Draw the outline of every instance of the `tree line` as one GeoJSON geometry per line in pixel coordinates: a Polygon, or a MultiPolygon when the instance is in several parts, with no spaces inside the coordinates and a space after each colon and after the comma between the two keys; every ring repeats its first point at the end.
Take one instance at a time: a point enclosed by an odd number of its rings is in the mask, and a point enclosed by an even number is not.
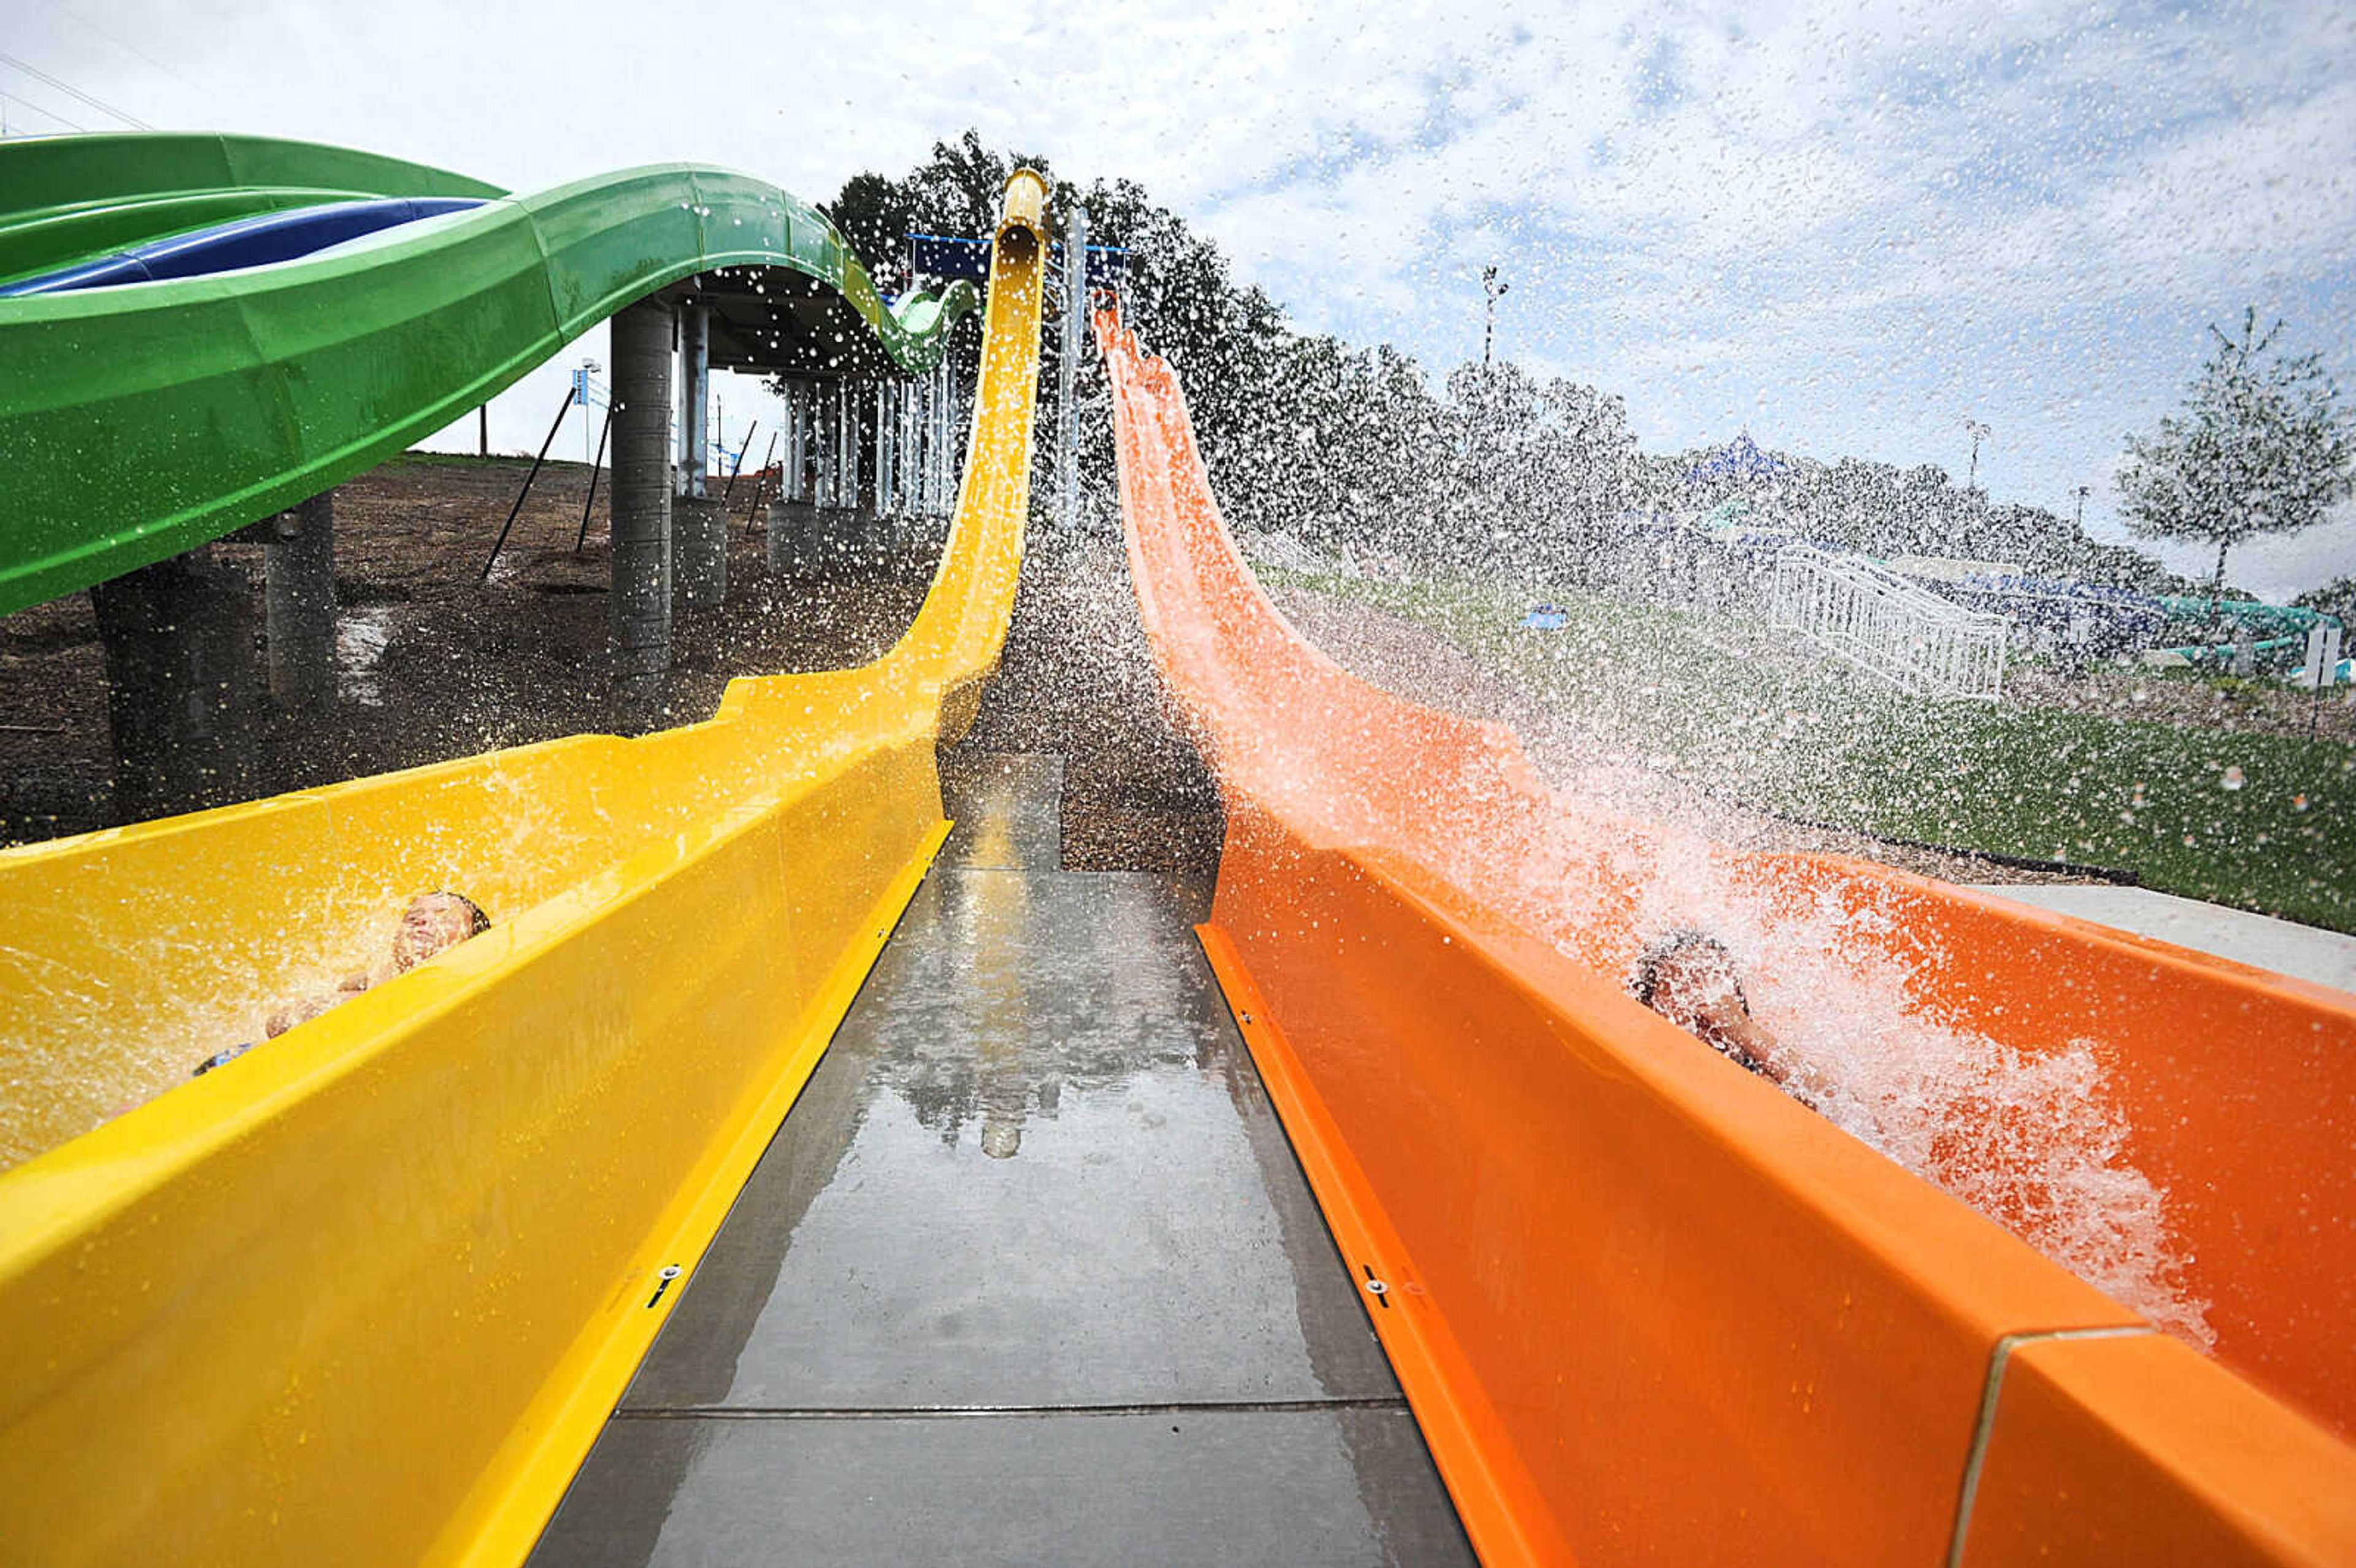
{"type": "MultiPolygon", "coordinates": [[[[988,236],[1007,175],[1027,165],[1049,178],[1053,215],[1086,206],[1091,241],[1131,251],[1121,299],[1126,320],[1180,372],[1210,476],[1231,525],[1291,534],[1324,549],[1388,554],[1413,567],[1573,572],[1620,549],[1648,522],[1749,501],[1746,521],[1879,556],[1938,555],[2004,561],[2028,571],[2153,592],[2187,586],[2146,553],[2091,539],[2072,519],[2043,507],[1994,500],[1932,464],[1906,467],[1855,457],[1827,463],[1769,452],[1751,471],[1712,473],[1708,453],[1643,452],[1620,396],[1562,378],[1541,381],[1509,361],[1459,366],[1434,382],[1410,356],[1295,330],[1262,289],[1237,282],[1222,251],[1130,181],[1060,182],[1045,158],[996,152],[970,130],[902,177],[860,173],[825,208],[887,292],[909,286],[908,233],[988,236]]],[[[2310,357],[2267,377],[2254,321],[2188,394],[2188,411],[2132,448],[2122,487],[2131,525],[2149,536],[2237,539],[2293,524],[2286,503],[2308,523],[2347,487],[2347,448],[2329,385],[2310,357]],[[2236,412],[2261,408],[2269,428],[2236,435],[2236,412]],[[2201,468],[2202,453],[2225,453],[2241,467],[2219,477],[2201,468]],[[2278,480],[2254,502],[2253,475],[2278,480]]],[[[1112,495],[1112,442],[1100,365],[1088,354],[1079,367],[1083,468],[1099,496],[1112,495]]],[[[980,357],[980,321],[969,318],[951,344],[970,375],[980,357]]],[[[1052,464],[1055,410],[1043,398],[1036,462],[1052,464]]],[[[1056,385],[1060,336],[1049,331],[1041,385],[1056,385]]]]}

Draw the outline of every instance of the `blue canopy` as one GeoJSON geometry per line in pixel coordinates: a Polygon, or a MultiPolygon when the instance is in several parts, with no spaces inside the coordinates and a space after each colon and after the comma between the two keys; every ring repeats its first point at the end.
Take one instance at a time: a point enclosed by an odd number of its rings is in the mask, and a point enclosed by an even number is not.
{"type": "Polygon", "coordinates": [[[1709,453],[1688,468],[1685,476],[1687,484],[1702,484],[1728,478],[1745,480],[1775,478],[1791,472],[1791,465],[1760,449],[1745,432],[1716,453],[1709,453]]]}

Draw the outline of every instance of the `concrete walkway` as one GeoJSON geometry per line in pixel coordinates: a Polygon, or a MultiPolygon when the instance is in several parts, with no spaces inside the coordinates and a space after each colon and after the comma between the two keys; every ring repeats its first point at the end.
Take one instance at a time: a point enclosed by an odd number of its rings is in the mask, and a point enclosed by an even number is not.
{"type": "Polygon", "coordinates": [[[534,1563],[1470,1563],[1472,1560],[1449,1501],[1192,933],[1188,892],[1146,873],[1066,873],[1056,865],[1058,769],[1052,758],[1013,758],[950,805],[960,825],[805,1092],[759,1166],[538,1546],[534,1563]]]}
{"type": "Polygon", "coordinates": [[[2356,992],[2356,937],[2144,889],[2085,884],[1983,885],[1980,890],[2122,930],[2329,987],[2356,992]]]}

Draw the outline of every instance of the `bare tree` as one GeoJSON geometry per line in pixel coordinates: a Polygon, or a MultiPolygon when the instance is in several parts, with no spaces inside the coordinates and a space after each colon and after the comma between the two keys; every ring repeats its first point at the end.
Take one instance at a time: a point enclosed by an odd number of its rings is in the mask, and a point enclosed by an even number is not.
{"type": "Polygon", "coordinates": [[[2154,436],[2127,438],[2129,460],[2117,477],[2131,530],[2145,538],[2205,539],[2218,546],[2211,594],[2222,594],[2228,552],[2233,545],[2255,535],[2295,532],[2311,526],[2351,489],[2351,430],[2340,406],[2338,387],[2323,369],[2318,354],[2287,358],[2276,348],[2281,322],[2258,334],[2253,307],[2238,339],[2212,325],[2217,349],[2190,387],[2182,411],[2162,418],[2154,436]]]}

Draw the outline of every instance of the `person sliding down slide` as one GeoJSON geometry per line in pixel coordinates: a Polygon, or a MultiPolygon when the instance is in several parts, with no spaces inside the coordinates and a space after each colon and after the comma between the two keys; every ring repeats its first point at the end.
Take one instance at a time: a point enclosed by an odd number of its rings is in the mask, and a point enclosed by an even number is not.
{"type": "MultiPolygon", "coordinates": [[[[461,894],[438,891],[418,895],[404,908],[393,937],[388,963],[348,975],[333,992],[302,997],[273,1009],[264,1023],[263,1038],[275,1037],[489,929],[491,923],[484,910],[461,894]]],[[[244,1053],[259,1042],[248,1041],[220,1052],[197,1064],[192,1075],[200,1075],[244,1053]]]]}
{"type": "Polygon", "coordinates": [[[1733,956],[1720,941],[1704,933],[1688,929],[1674,932],[1650,944],[1639,957],[1628,985],[1637,999],[1753,1073],[1765,1078],[1806,1104],[1809,1101],[1790,1084],[1790,1062],[1780,1059],[1776,1037],[1752,1016],[1733,956]]]}

